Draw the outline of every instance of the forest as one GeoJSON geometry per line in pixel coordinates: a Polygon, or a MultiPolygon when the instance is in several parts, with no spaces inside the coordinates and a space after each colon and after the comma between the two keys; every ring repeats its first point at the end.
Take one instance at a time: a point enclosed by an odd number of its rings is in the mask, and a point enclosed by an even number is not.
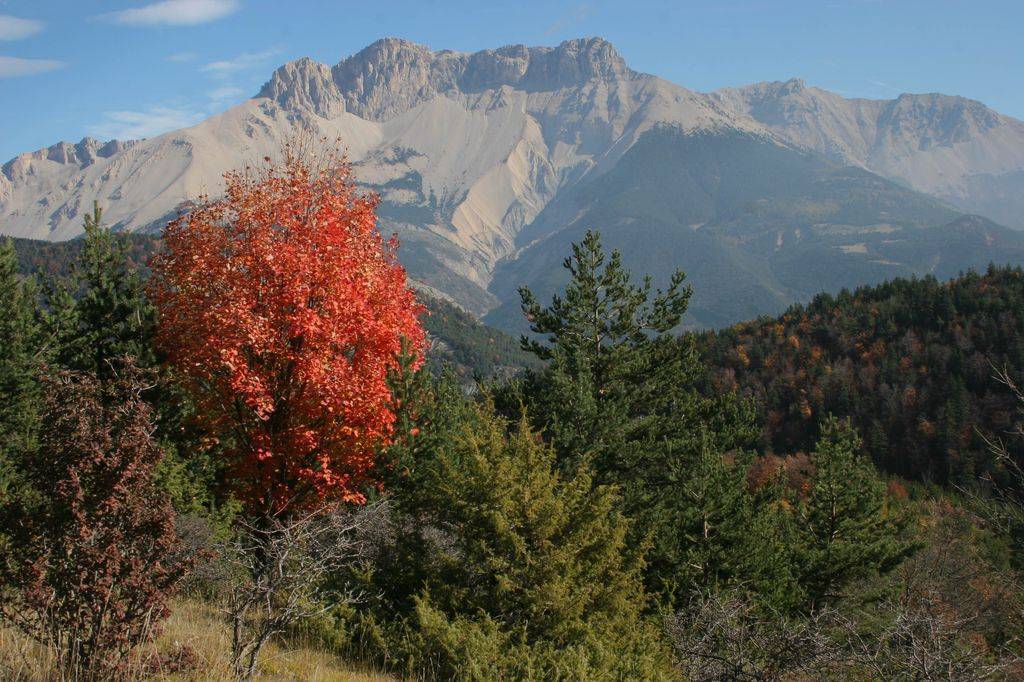
{"type": "Polygon", "coordinates": [[[0,678],[30,680],[303,679],[275,668],[276,651],[308,646],[385,679],[466,680],[999,680],[1024,676],[1022,407],[1024,272],[996,266],[949,281],[903,280],[817,298],[780,315],[709,332],[680,331],[693,292],[680,270],[660,290],[603,248],[599,231],[589,231],[564,255],[569,284],[549,301],[521,288],[522,312],[532,331],[517,344],[456,307],[415,293],[396,257],[401,245],[377,231],[375,197],[359,192],[351,168],[339,156],[319,165],[287,148],[281,162],[226,175],[226,196],[201,202],[167,226],[159,240],[113,233],[95,205],[77,242],[55,245],[5,240],[0,253],[0,678]],[[215,661],[186,640],[160,637],[175,617],[199,608],[211,611],[228,633],[215,661]]]}
{"type": "MultiPolygon", "coordinates": [[[[881,470],[900,477],[942,485],[969,486],[973,481],[999,473],[989,447],[992,436],[1012,430],[1019,415],[1015,396],[993,376],[1005,372],[1014,383],[1020,383],[1024,359],[1021,331],[1024,326],[1024,272],[1019,268],[990,266],[984,274],[969,272],[945,283],[932,278],[902,279],[833,295],[821,294],[805,306],[795,306],[779,317],[760,319],[701,336],[698,343],[704,364],[710,368],[704,391],[736,393],[752,398],[759,407],[760,448],[768,452],[791,454],[810,451],[822,423],[830,414],[849,418],[865,440],[864,448],[881,470]]],[[[1007,443],[1016,462],[1021,456],[1020,443],[1007,443]]]]}

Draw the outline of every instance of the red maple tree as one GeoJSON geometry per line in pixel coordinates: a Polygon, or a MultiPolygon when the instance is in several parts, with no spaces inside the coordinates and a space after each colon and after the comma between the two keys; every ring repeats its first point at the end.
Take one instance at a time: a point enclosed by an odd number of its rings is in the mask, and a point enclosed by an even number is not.
{"type": "Polygon", "coordinates": [[[359,193],[354,184],[350,165],[337,153],[319,161],[295,147],[286,147],[282,163],[226,174],[226,195],[218,201],[207,200],[166,227],[163,251],[153,258],[150,292],[160,315],[156,343],[195,391],[201,420],[228,445],[233,467],[231,482],[240,499],[264,513],[279,513],[286,508],[333,500],[362,501],[361,491],[371,479],[376,449],[390,440],[394,419],[387,376],[405,342],[419,357],[425,340],[418,305],[395,255],[397,241],[383,239],[376,228],[376,196],[359,193]]]}

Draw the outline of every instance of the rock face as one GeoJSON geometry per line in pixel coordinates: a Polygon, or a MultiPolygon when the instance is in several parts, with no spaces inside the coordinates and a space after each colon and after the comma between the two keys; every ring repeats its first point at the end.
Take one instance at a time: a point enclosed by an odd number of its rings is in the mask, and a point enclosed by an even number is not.
{"type": "MultiPolygon", "coordinates": [[[[857,166],[974,211],[991,214],[1010,204],[1002,198],[1021,182],[1014,173],[1024,168],[1024,125],[972,101],[939,95],[905,95],[893,101],[849,100],[798,82],[764,83],[704,95],[647,74],[631,71],[611,44],[599,38],[569,40],[555,47],[510,46],[469,54],[434,50],[395,38],[382,39],[332,67],[304,58],[278,68],[255,97],[195,126],[137,142],[83,140],[21,155],[0,171],[0,233],[43,239],[70,239],[81,232],[81,215],[96,198],[120,230],[156,230],[183,205],[203,195],[217,196],[222,173],[271,155],[295,135],[343,141],[361,184],[381,195],[380,217],[384,232],[397,232],[403,242],[402,258],[418,284],[481,315],[509,300],[502,272],[529,280],[533,255],[582,215],[612,215],[643,228],[643,210],[628,214],[592,210],[601,198],[587,193],[609,176],[626,187],[605,187],[627,213],[641,191],[631,187],[653,182],[667,195],[686,196],[691,205],[710,206],[731,199],[720,196],[727,184],[711,168],[762,173],[786,172],[764,167],[765,148],[788,150],[785,163],[810,152],[830,164],[857,166]],[[637,142],[667,128],[685,135],[752,141],[748,145],[673,144],[687,154],[707,154],[686,167],[686,188],[648,179],[634,183],[658,152],[637,142]]],[[[711,224],[726,213],[704,210],[673,237],[680,253],[718,229],[711,224]]],[[[779,288],[770,301],[802,296],[802,290],[779,288]]],[[[836,203],[835,196],[804,196],[786,200],[836,203]]],[[[894,201],[916,206],[917,200],[899,193],[894,201]]],[[[750,201],[779,201],[778,196],[752,195],[750,201]]],[[[885,223],[886,216],[873,213],[870,220],[885,223]]]]}
{"type": "Polygon", "coordinates": [[[263,86],[258,96],[267,98],[278,102],[287,108],[303,111],[309,111],[326,118],[332,118],[344,111],[343,96],[334,83],[330,67],[308,58],[303,58],[296,61],[287,63],[275,71],[268,82],[263,86]]]}
{"type": "Polygon", "coordinates": [[[325,116],[337,114],[335,103],[342,102],[344,109],[368,120],[385,121],[436,97],[479,92],[507,87],[528,92],[551,91],[577,86],[592,80],[607,82],[635,76],[609,42],[598,38],[567,41],[555,48],[512,46],[470,54],[449,51],[433,52],[423,46],[393,38],[378,41],[332,68],[304,59],[286,65],[277,70],[257,96],[273,99],[286,108],[315,110],[325,116]]]}

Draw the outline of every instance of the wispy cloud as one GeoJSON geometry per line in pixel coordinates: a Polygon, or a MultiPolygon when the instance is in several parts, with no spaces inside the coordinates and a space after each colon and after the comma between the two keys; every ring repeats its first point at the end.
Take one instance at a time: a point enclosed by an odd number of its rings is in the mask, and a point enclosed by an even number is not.
{"type": "Polygon", "coordinates": [[[148,26],[163,25],[186,26],[208,23],[230,15],[240,8],[239,0],[163,0],[151,4],[108,13],[101,16],[116,23],[128,25],[148,26]]]}
{"type": "Polygon", "coordinates": [[[868,79],[867,82],[877,87],[896,93],[902,93],[906,90],[881,81],[877,80],[868,79]]]}
{"type": "Polygon", "coordinates": [[[207,95],[212,105],[220,105],[236,101],[240,99],[244,99],[245,92],[242,88],[234,86],[222,86],[214,89],[208,92],[207,95]]]}
{"type": "Polygon", "coordinates": [[[582,22],[589,16],[593,9],[592,5],[588,3],[581,3],[575,7],[569,12],[559,17],[544,30],[544,35],[547,37],[566,30],[582,22]]]}
{"type": "Polygon", "coordinates": [[[202,66],[200,70],[205,73],[218,77],[225,77],[264,64],[267,60],[281,52],[280,48],[273,48],[257,53],[243,53],[233,58],[211,62],[202,66]]]}
{"type": "Polygon", "coordinates": [[[5,56],[0,56],[0,78],[28,76],[35,75],[63,68],[66,64],[58,60],[44,59],[29,59],[5,56]]]}
{"type": "Polygon", "coordinates": [[[165,61],[172,62],[178,62],[182,63],[187,62],[192,62],[199,58],[195,52],[180,52],[171,54],[165,57],[165,61]]]}
{"type": "Polygon", "coordinates": [[[155,106],[143,111],[134,111],[126,110],[105,112],[103,121],[90,127],[89,134],[102,139],[136,139],[155,136],[165,132],[191,126],[201,121],[204,117],[203,113],[183,108],[164,106],[155,106]]]}
{"type": "Polygon", "coordinates": [[[0,40],[18,40],[32,36],[42,31],[44,24],[38,21],[0,14],[0,40]]]}

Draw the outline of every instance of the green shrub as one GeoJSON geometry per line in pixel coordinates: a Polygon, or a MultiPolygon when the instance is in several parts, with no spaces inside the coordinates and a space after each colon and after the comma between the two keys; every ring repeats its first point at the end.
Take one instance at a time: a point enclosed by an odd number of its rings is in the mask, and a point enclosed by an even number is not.
{"type": "Polygon", "coordinates": [[[613,488],[595,485],[586,469],[568,477],[558,471],[553,451],[522,421],[511,430],[485,406],[472,411],[459,436],[439,441],[438,449],[417,463],[416,486],[406,486],[395,499],[388,532],[377,534],[378,554],[363,578],[373,599],[353,630],[353,645],[387,667],[422,677],[446,679],[656,679],[672,677],[671,664],[658,629],[643,619],[645,596],[641,584],[642,558],[627,548],[628,525],[613,488]]]}

